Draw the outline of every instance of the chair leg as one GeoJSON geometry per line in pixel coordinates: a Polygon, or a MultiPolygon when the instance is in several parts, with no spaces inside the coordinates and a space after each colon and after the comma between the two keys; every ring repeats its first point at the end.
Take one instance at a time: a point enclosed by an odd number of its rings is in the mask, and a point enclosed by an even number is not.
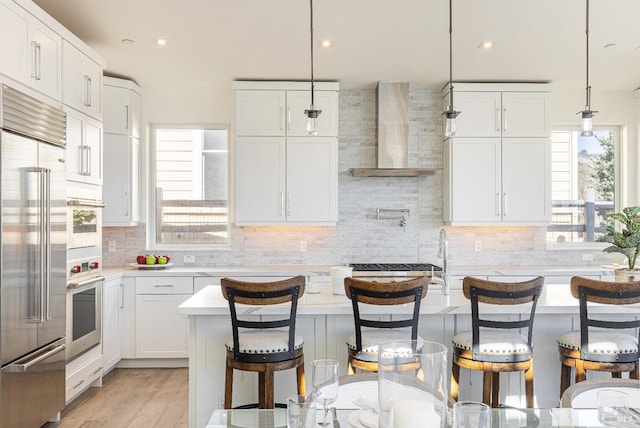
{"type": "Polygon", "coordinates": [[[296,367],[297,385],[297,389],[298,395],[306,395],[306,385],[304,365],[304,357],[302,357],[300,363],[300,365],[296,367]]]}
{"type": "Polygon", "coordinates": [[[269,409],[273,409],[275,404],[274,395],[274,372],[272,368],[268,367],[264,375],[265,387],[264,385],[265,391],[265,408],[269,409]]]}
{"type": "Polygon", "coordinates": [[[499,405],[499,383],[500,379],[499,377],[500,373],[498,372],[493,372],[492,375],[492,407],[498,407],[499,405]]]}
{"type": "Polygon", "coordinates": [[[355,374],[355,370],[352,363],[352,358],[349,354],[348,358],[347,369],[347,375],[351,375],[355,374]]]}
{"type": "Polygon", "coordinates": [[[453,361],[452,364],[451,385],[450,388],[450,395],[453,400],[458,401],[459,389],[460,366],[453,361]]]}
{"type": "Polygon", "coordinates": [[[612,372],[612,378],[616,378],[620,379],[622,376],[621,372],[612,372]]]}
{"type": "Polygon", "coordinates": [[[635,379],[637,380],[639,378],[638,373],[638,363],[636,363],[634,364],[634,368],[631,372],[630,370],[629,377],[631,379],[635,379]]]}
{"type": "Polygon", "coordinates": [[[259,377],[258,396],[258,408],[263,409],[267,408],[266,405],[266,401],[265,397],[266,393],[266,373],[262,371],[258,373],[259,377]]]}
{"type": "Polygon", "coordinates": [[[571,367],[562,363],[561,366],[561,377],[560,392],[560,396],[561,398],[565,390],[569,387],[571,379],[571,367]]]}
{"type": "Polygon", "coordinates": [[[491,399],[492,374],[490,370],[486,363],[483,374],[483,397],[482,401],[486,404],[492,406],[491,399]]]}
{"type": "Polygon", "coordinates": [[[586,371],[584,367],[584,363],[581,359],[577,359],[575,369],[576,367],[575,379],[575,383],[581,382],[586,380],[586,371]]]}
{"type": "Polygon", "coordinates": [[[525,378],[526,404],[527,408],[534,408],[534,394],[533,371],[533,360],[531,360],[530,365],[524,374],[525,378]]]}
{"type": "Polygon", "coordinates": [[[229,364],[228,359],[226,363],[225,381],[225,385],[224,408],[227,409],[231,409],[232,401],[233,376],[233,368],[229,364]]]}

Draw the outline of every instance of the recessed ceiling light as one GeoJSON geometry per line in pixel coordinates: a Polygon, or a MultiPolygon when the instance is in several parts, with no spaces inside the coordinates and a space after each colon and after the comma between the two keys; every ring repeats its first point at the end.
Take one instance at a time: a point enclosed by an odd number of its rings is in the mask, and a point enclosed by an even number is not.
{"type": "Polygon", "coordinates": [[[318,42],[318,46],[324,48],[329,48],[334,46],[335,42],[330,40],[321,40],[318,42]]]}
{"type": "Polygon", "coordinates": [[[495,45],[496,44],[492,41],[488,40],[484,41],[481,41],[479,45],[478,44],[478,48],[489,49],[493,48],[495,45]]]}
{"type": "Polygon", "coordinates": [[[166,46],[168,43],[168,39],[164,38],[159,38],[155,39],[157,45],[160,46],[166,46]]]}
{"type": "Polygon", "coordinates": [[[134,40],[126,38],[125,38],[121,40],[121,43],[125,45],[131,45],[135,43],[134,40]]]}

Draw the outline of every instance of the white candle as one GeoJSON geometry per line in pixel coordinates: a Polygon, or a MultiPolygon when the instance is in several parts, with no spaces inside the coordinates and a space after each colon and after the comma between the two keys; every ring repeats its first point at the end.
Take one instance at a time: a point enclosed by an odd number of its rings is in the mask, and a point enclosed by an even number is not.
{"type": "Polygon", "coordinates": [[[394,404],[392,411],[392,428],[413,428],[436,427],[440,425],[440,417],[436,414],[433,402],[422,400],[403,400],[394,404]]]}

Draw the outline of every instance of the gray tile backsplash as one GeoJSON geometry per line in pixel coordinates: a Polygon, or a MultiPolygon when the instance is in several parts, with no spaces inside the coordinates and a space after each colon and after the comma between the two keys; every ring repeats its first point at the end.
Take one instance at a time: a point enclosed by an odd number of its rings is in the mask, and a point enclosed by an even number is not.
{"type": "MultiPolygon", "coordinates": [[[[196,255],[196,265],[331,265],[352,262],[425,262],[442,263],[436,257],[439,230],[443,225],[443,185],[442,168],[443,158],[441,100],[439,91],[410,90],[409,158],[410,166],[440,168],[435,175],[416,178],[357,178],[351,176],[349,169],[355,167],[374,167],[376,163],[376,104],[375,89],[340,90],[339,105],[339,221],[337,227],[232,227],[232,245],[226,250],[192,251],[168,251],[177,265],[182,264],[182,254],[196,255]],[[376,208],[405,208],[410,210],[406,228],[399,227],[399,220],[376,220],[376,208]],[[308,252],[299,252],[299,240],[308,241],[308,252]]],[[[448,227],[450,262],[455,265],[591,265],[604,262],[606,256],[598,251],[590,251],[594,256],[595,262],[583,262],[581,256],[586,251],[546,251],[544,227],[448,227]],[[481,240],[482,251],[474,252],[475,240],[481,240]]],[[[108,248],[107,241],[116,241],[117,252],[103,254],[104,266],[120,266],[134,261],[136,255],[145,252],[145,227],[123,228],[105,228],[103,233],[104,249],[108,248]]]]}

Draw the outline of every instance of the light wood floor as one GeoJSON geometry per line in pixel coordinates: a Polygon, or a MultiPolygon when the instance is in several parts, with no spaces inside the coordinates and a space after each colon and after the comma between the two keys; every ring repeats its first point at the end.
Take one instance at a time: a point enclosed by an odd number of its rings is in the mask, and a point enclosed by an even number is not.
{"type": "Polygon", "coordinates": [[[90,388],[66,407],[62,412],[61,422],[44,424],[44,428],[92,428],[97,427],[122,428],[159,428],[164,427],[169,428],[188,427],[188,368],[176,369],[114,369],[103,378],[103,386],[99,388],[90,388]]]}

